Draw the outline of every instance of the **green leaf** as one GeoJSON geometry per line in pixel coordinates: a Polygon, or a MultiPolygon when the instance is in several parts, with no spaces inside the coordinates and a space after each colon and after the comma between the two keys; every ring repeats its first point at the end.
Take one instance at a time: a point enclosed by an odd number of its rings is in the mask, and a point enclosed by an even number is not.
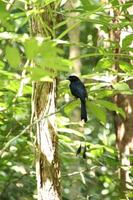
{"type": "Polygon", "coordinates": [[[120,108],[115,104],[111,102],[103,100],[97,100],[96,103],[97,103],[111,111],[114,111],[119,114],[124,118],[126,117],[125,114],[125,113],[122,108],[120,108]]]}
{"type": "Polygon", "coordinates": [[[0,68],[3,68],[5,65],[5,63],[1,61],[0,62],[0,68]]]}
{"type": "Polygon", "coordinates": [[[96,146],[96,148],[91,150],[91,154],[95,157],[99,157],[103,155],[103,148],[98,148],[100,147],[97,148],[96,146]]]}
{"type": "Polygon", "coordinates": [[[129,63],[122,61],[121,61],[119,65],[120,69],[124,71],[125,72],[132,72],[133,70],[133,65],[132,65],[129,63]]]}
{"type": "Polygon", "coordinates": [[[9,64],[13,67],[19,67],[21,60],[19,51],[16,47],[6,46],[6,50],[5,50],[7,61],[8,59],[9,64]]]}
{"type": "Polygon", "coordinates": [[[113,64],[113,60],[112,60],[108,58],[103,58],[99,60],[98,64],[97,64],[95,69],[98,70],[107,69],[111,68],[113,64]]]}
{"type": "Polygon", "coordinates": [[[51,3],[57,1],[55,0],[45,0],[45,4],[47,5],[51,3]]]}
{"type": "Polygon", "coordinates": [[[44,68],[44,67],[51,68],[54,70],[67,71],[68,71],[68,69],[71,63],[69,60],[65,59],[60,56],[58,56],[64,52],[56,46],[55,42],[51,41],[46,41],[41,45],[40,50],[40,54],[36,59],[37,64],[44,68]]]}
{"type": "Polygon", "coordinates": [[[96,95],[97,97],[97,98],[101,99],[102,98],[112,96],[114,92],[113,90],[103,89],[105,90],[99,91],[101,90],[97,91],[96,95]]]}
{"type": "Polygon", "coordinates": [[[7,79],[13,78],[15,74],[7,71],[5,70],[0,70],[0,74],[1,78],[1,80],[3,76],[7,78],[5,79],[9,78],[7,79]]]}
{"type": "Polygon", "coordinates": [[[70,115],[72,111],[75,107],[80,105],[80,103],[79,99],[76,100],[71,102],[65,106],[64,110],[67,115],[70,115]]]}
{"type": "Polygon", "coordinates": [[[58,136],[60,140],[62,140],[66,143],[71,143],[73,141],[69,138],[71,137],[67,137],[69,136],[59,134],[58,136]]]}
{"type": "Polygon", "coordinates": [[[0,1],[0,19],[5,21],[6,18],[9,17],[9,14],[6,9],[6,4],[4,2],[0,1]]]}
{"type": "Polygon", "coordinates": [[[50,81],[51,83],[52,79],[51,80],[50,75],[52,75],[52,73],[50,73],[47,71],[38,67],[35,67],[30,69],[31,75],[30,74],[31,80],[36,81],[45,81],[49,82],[50,81]]]}
{"type": "Polygon", "coordinates": [[[76,130],[68,128],[58,128],[58,131],[61,132],[68,133],[69,134],[73,134],[78,136],[84,138],[84,137],[83,133],[80,132],[76,130]]]}
{"type": "Polygon", "coordinates": [[[119,1],[117,0],[111,0],[111,4],[114,6],[115,6],[119,5],[119,1]]]}
{"type": "Polygon", "coordinates": [[[130,89],[127,83],[115,83],[113,86],[113,87],[115,90],[124,91],[128,91],[129,90],[130,92],[130,89]]]}
{"type": "Polygon", "coordinates": [[[104,88],[108,86],[108,83],[97,83],[94,85],[93,83],[93,85],[90,89],[90,91],[93,91],[98,90],[98,91],[102,88],[104,88]]]}
{"type": "Polygon", "coordinates": [[[14,31],[15,26],[14,28],[14,22],[13,22],[9,12],[6,10],[6,4],[4,2],[0,1],[0,21],[3,27],[4,27],[9,31],[14,31]]]}
{"type": "Polygon", "coordinates": [[[90,101],[87,101],[87,103],[88,111],[89,111],[103,124],[107,123],[106,122],[106,113],[105,109],[104,109],[97,104],[90,101]]]}
{"type": "Polygon", "coordinates": [[[112,85],[115,90],[114,93],[117,93],[115,94],[119,93],[123,94],[132,95],[133,93],[133,89],[130,89],[128,84],[126,83],[122,83],[124,82],[120,83],[116,83],[112,85]]]}
{"type": "Polygon", "coordinates": [[[40,54],[45,58],[49,58],[50,59],[57,56],[58,53],[61,53],[59,54],[63,53],[61,49],[57,48],[56,43],[50,40],[48,41],[44,41],[40,48],[40,54]]]}
{"type": "Polygon", "coordinates": [[[128,47],[132,44],[133,40],[133,34],[131,34],[127,36],[123,39],[122,44],[122,48],[125,48],[126,51],[126,47],[128,47]]]}
{"type": "Polygon", "coordinates": [[[25,52],[28,59],[33,59],[36,55],[37,57],[37,54],[39,51],[38,43],[36,39],[34,38],[30,38],[32,39],[29,39],[24,42],[25,52]]]}
{"type": "Polygon", "coordinates": [[[95,1],[81,0],[81,2],[83,6],[84,10],[89,11],[96,11],[100,8],[102,8],[102,7],[98,2],[94,0],[95,1]]]}

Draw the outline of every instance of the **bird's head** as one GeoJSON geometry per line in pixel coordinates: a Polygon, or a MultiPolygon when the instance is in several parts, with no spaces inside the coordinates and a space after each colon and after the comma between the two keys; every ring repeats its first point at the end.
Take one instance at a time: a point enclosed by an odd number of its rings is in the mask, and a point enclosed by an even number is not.
{"type": "Polygon", "coordinates": [[[77,76],[73,75],[71,75],[66,79],[69,80],[71,82],[75,82],[80,80],[77,76]]]}

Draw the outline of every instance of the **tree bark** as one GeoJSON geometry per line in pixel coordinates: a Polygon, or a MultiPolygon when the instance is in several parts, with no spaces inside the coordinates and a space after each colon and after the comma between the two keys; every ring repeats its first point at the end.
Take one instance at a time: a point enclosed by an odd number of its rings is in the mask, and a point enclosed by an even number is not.
{"type": "MultiPolygon", "coordinates": [[[[133,149],[133,96],[120,94],[115,96],[114,100],[116,104],[124,110],[126,114],[126,119],[124,119],[117,115],[115,115],[116,143],[117,147],[119,151],[121,165],[120,170],[120,175],[119,173],[120,179],[120,189],[122,198],[127,196],[126,195],[126,190],[131,188],[130,183],[131,185],[130,170],[130,163],[129,156],[133,149]]],[[[118,28],[117,28],[111,33],[112,37],[111,39],[115,42],[117,47],[114,49],[115,57],[114,69],[118,72],[120,72],[121,71],[119,67],[119,55],[121,52],[120,44],[122,31],[118,28]]],[[[121,15],[121,11],[119,9],[115,9],[114,11],[113,9],[114,15],[114,21],[113,21],[116,25],[119,24],[119,16],[121,15]]],[[[133,82],[132,80],[127,82],[127,83],[132,90],[133,88],[133,82]]],[[[120,4],[123,4],[124,2],[120,0],[120,4]]],[[[120,81],[118,79],[118,77],[116,81],[120,81]]]]}
{"type": "MultiPolygon", "coordinates": [[[[33,93],[32,112],[32,117],[36,122],[36,172],[37,184],[38,200],[61,200],[60,183],[60,170],[58,156],[58,143],[56,125],[55,121],[56,101],[56,78],[53,78],[52,82],[39,82],[34,83],[33,93]]],[[[50,9],[45,8],[45,11],[38,17],[34,16],[31,20],[31,35],[39,35],[45,37],[49,36],[53,37],[49,31],[52,30],[53,23],[55,19],[55,16],[51,16],[50,10],[51,9],[54,9],[54,5],[50,4],[50,9]],[[51,28],[46,30],[42,22],[48,26],[45,26],[51,28]],[[41,23],[37,20],[41,18],[41,23]]],[[[31,5],[32,7],[35,5],[31,5]]]]}
{"type": "Polygon", "coordinates": [[[73,64],[73,69],[72,71],[79,76],[80,76],[81,72],[81,67],[82,63],[81,65],[80,54],[80,50],[79,46],[77,46],[80,41],[80,32],[79,19],[77,19],[77,18],[79,14],[78,12],[72,12],[72,10],[73,10],[78,6],[79,2],[78,0],[75,0],[71,1],[67,1],[65,4],[65,9],[70,11],[69,12],[69,13],[67,17],[67,26],[69,30],[70,30],[68,34],[69,38],[69,40],[71,44],[69,52],[69,56],[71,60],[73,58],[77,58],[78,59],[74,59],[73,64]]]}
{"type": "MultiPolygon", "coordinates": [[[[124,109],[126,115],[126,119],[124,119],[116,114],[115,115],[115,121],[116,143],[119,153],[119,157],[121,165],[120,168],[119,172],[120,184],[120,193],[121,197],[125,199],[126,197],[126,191],[127,189],[131,189],[130,166],[130,162],[129,157],[131,153],[132,151],[133,153],[133,96],[129,95],[128,95],[119,94],[114,97],[114,102],[118,105],[116,106],[120,107],[124,109]]],[[[113,68],[116,72],[120,72],[119,64],[121,49],[120,45],[121,41],[122,30],[119,28],[117,28],[117,24],[118,26],[120,21],[120,16],[124,15],[123,11],[122,11],[121,7],[112,7],[109,14],[113,17],[112,23],[116,24],[116,29],[110,30],[110,32],[109,37],[111,41],[115,42],[116,47],[114,50],[114,54],[115,54],[114,58],[115,62],[114,63],[113,68]]],[[[133,82],[132,80],[127,82],[127,83],[132,90],[133,88],[133,82]]],[[[119,0],[119,4],[121,4],[121,5],[125,3],[125,0],[119,0]]],[[[103,3],[109,3],[109,1],[103,0],[100,1],[103,3]]],[[[115,82],[119,82],[119,78],[118,77],[115,81],[115,82]]]]}
{"type": "Polygon", "coordinates": [[[36,155],[36,168],[38,195],[38,200],[59,200],[61,199],[60,188],[60,180],[59,182],[60,174],[59,168],[58,153],[58,144],[56,127],[55,122],[55,110],[55,106],[56,84],[56,80],[52,80],[54,81],[51,83],[47,83],[39,82],[35,84],[35,88],[34,90],[35,94],[34,98],[35,108],[35,120],[39,120],[37,124],[36,143],[37,148],[36,155]]]}
{"type": "MultiPolygon", "coordinates": [[[[130,162],[129,157],[130,155],[133,151],[133,96],[127,95],[118,95],[115,97],[115,101],[119,107],[123,108],[126,114],[126,118],[125,120],[123,119],[119,116],[115,116],[116,137],[116,141],[118,149],[119,149],[120,155],[121,166],[120,171],[120,180],[122,193],[125,193],[126,189],[131,189],[130,183],[131,185],[130,170],[130,162]]],[[[129,85],[132,90],[133,88],[133,81],[129,81],[128,84],[129,85]]]]}

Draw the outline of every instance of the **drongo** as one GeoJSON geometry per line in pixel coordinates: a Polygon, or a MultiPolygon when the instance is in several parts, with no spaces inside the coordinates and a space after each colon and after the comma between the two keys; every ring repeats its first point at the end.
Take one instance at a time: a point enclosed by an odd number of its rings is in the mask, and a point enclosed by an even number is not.
{"type": "Polygon", "coordinates": [[[78,77],[74,75],[70,75],[68,78],[68,79],[70,82],[70,89],[73,96],[75,96],[75,97],[80,99],[81,103],[81,120],[84,120],[85,122],[87,121],[87,117],[86,104],[87,93],[86,89],[84,85],[78,77]]]}

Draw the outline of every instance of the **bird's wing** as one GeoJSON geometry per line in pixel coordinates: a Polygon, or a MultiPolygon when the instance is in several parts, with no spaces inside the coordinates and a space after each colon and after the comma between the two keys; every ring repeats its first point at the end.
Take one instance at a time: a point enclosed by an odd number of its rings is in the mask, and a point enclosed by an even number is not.
{"type": "Polygon", "coordinates": [[[85,99],[87,96],[87,92],[85,87],[82,82],[76,81],[78,82],[71,83],[70,86],[71,91],[74,96],[81,99],[85,99]]]}

